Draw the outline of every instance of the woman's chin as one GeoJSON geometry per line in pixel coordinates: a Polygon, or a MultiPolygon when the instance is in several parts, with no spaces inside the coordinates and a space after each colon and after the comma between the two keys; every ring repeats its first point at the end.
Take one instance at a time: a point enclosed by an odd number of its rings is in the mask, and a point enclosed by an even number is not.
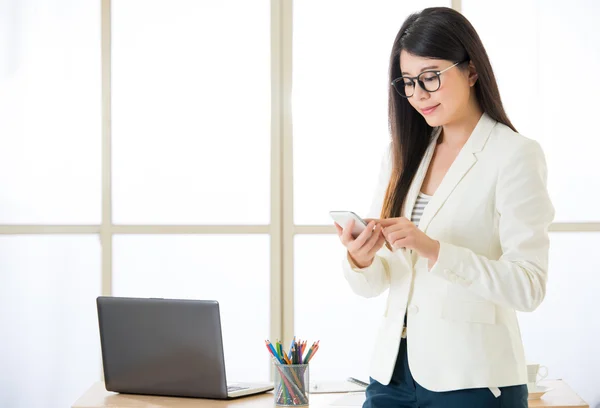
{"type": "Polygon", "coordinates": [[[444,123],[443,115],[441,111],[441,106],[438,106],[433,112],[426,114],[421,113],[429,126],[433,127],[437,127],[443,125],[444,123]]]}
{"type": "Polygon", "coordinates": [[[425,116],[425,119],[428,125],[432,127],[435,127],[442,126],[444,122],[442,122],[444,121],[440,118],[429,116],[425,116]]]}

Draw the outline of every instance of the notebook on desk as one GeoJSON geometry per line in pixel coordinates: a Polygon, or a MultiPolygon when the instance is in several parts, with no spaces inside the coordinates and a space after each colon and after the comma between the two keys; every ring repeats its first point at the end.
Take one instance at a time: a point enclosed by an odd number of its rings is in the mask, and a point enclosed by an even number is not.
{"type": "Polygon", "coordinates": [[[219,307],[217,301],[160,299],[105,297],[97,297],[97,306],[106,390],[123,393],[225,399],[251,395],[272,390],[273,384],[251,384],[245,383],[227,384],[219,307]]]}

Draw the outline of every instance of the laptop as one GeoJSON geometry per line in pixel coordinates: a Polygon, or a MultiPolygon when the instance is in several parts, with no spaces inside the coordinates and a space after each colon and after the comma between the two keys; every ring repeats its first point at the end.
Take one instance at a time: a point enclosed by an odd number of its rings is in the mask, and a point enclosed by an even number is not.
{"type": "Polygon", "coordinates": [[[229,399],[266,392],[274,389],[272,384],[249,384],[245,383],[227,384],[219,307],[218,301],[109,297],[99,296],[97,300],[98,315],[105,385],[107,390],[122,393],[221,399],[229,399]]]}

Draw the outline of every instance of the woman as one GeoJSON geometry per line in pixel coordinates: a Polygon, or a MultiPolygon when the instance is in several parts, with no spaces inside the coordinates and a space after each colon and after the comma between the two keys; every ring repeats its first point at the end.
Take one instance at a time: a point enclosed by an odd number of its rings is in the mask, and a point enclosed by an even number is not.
{"type": "Polygon", "coordinates": [[[350,234],[353,222],[345,226],[336,225],[339,237],[348,251],[344,261],[344,274],[354,292],[365,297],[377,296],[389,288],[387,306],[377,335],[364,407],[527,407],[526,364],[516,311],[532,311],[544,300],[549,246],[548,230],[555,213],[546,188],[547,172],[544,155],[538,143],[517,133],[504,111],[490,61],[474,28],[460,13],[448,8],[429,8],[407,18],[394,41],[390,62],[389,119],[392,139],[389,152],[385,155],[367,228],[355,240],[350,234]]]}

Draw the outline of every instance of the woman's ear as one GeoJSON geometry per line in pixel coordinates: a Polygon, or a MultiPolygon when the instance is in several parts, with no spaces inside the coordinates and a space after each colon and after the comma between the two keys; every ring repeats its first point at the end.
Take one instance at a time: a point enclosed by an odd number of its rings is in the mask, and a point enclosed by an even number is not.
{"type": "Polygon", "coordinates": [[[472,87],[474,86],[478,78],[478,75],[475,66],[472,61],[469,61],[468,72],[468,78],[469,86],[472,87]]]}

